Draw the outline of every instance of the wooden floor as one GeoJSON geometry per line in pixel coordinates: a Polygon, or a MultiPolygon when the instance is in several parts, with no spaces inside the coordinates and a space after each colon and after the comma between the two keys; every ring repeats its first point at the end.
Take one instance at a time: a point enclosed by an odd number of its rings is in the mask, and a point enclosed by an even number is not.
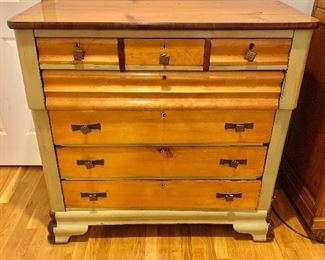
{"type": "MultiPolygon", "coordinates": [[[[321,245],[302,238],[290,231],[272,214],[275,226],[275,240],[270,243],[254,243],[248,235],[241,234],[234,232],[231,226],[225,225],[152,225],[91,227],[86,235],[73,238],[69,244],[61,245],[50,245],[47,241],[47,224],[49,220],[48,212],[49,208],[45,186],[41,168],[37,167],[2,167],[0,171],[0,260],[10,259],[15,260],[23,259],[42,260],[59,259],[57,260],[72,259],[79,260],[112,259],[116,260],[123,259],[129,260],[140,259],[182,259],[224,259],[274,260],[291,259],[311,260],[316,259],[325,260],[325,245],[321,245]]],[[[303,232],[302,228],[297,219],[295,212],[282,192],[277,190],[274,204],[282,216],[293,226],[303,232]]]]}

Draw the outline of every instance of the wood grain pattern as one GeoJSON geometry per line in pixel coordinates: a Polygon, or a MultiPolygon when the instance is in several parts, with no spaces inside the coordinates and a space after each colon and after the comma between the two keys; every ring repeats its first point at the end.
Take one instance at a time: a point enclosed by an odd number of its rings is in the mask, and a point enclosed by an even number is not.
{"type": "Polygon", "coordinates": [[[112,65],[116,65],[119,63],[118,56],[117,43],[117,39],[113,39],[83,38],[37,38],[36,40],[40,64],[83,64],[112,65]],[[73,54],[77,43],[79,43],[81,49],[85,51],[85,55],[83,60],[79,61],[75,61],[73,54]]]}
{"type": "MultiPolygon", "coordinates": [[[[0,167],[0,200],[2,194],[8,194],[6,184],[16,177],[15,171],[19,172],[18,183],[8,202],[0,204],[1,216],[0,227],[2,231],[0,235],[0,254],[2,260],[51,259],[62,259],[66,258],[74,260],[90,259],[97,260],[109,259],[114,260],[132,259],[138,257],[145,260],[168,259],[193,259],[194,253],[197,259],[208,260],[226,259],[231,260],[242,260],[244,254],[249,254],[249,260],[260,260],[265,258],[269,260],[285,260],[290,259],[307,260],[323,260],[325,256],[325,249],[323,245],[306,240],[296,235],[288,229],[271,213],[271,217],[275,225],[275,239],[268,243],[256,243],[251,240],[249,235],[237,233],[228,225],[132,225],[98,226],[90,227],[89,232],[82,236],[72,238],[69,244],[61,245],[50,245],[46,239],[47,231],[45,223],[49,222],[48,210],[49,206],[46,194],[46,186],[44,182],[43,173],[41,167],[0,167]]],[[[299,231],[305,234],[304,228],[300,223],[296,212],[285,195],[281,190],[276,190],[276,197],[273,202],[275,207],[286,220],[299,231]]]]}
{"type": "Polygon", "coordinates": [[[170,57],[169,66],[187,66],[196,65],[203,66],[204,60],[204,40],[198,39],[125,39],[125,55],[126,65],[160,65],[160,54],[168,54],[170,57]]]}
{"type": "Polygon", "coordinates": [[[315,17],[316,17],[320,20],[322,25],[324,25],[325,23],[325,9],[323,8],[316,8],[315,13],[315,17]]]}
{"type": "Polygon", "coordinates": [[[42,72],[45,93],[56,93],[60,92],[69,93],[89,93],[93,92],[98,93],[158,93],[237,93],[235,94],[255,93],[264,94],[262,93],[279,94],[284,75],[283,71],[240,71],[218,72],[129,72],[124,73],[105,71],[90,71],[46,70],[42,72]]]}
{"type": "Polygon", "coordinates": [[[254,0],[246,1],[234,0],[230,1],[226,0],[218,0],[212,1],[208,0],[200,1],[195,0],[179,1],[158,1],[140,0],[136,1],[128,0],[118,0],[110,1],[102,0],[84,1],[78,2],[71,0],[46,0],[41,3],[36,5],[27,11],[12,18],[8,21],[8,25],[12,28],[17,29],[19,28],[24,29],[28,28],[37,29],[172,29],[261,29],[280,29],[313,28],[317,25],[317,20],[305,15],[278,1],[266,1],[254,0]]]}
{"type": "Polygon", "coordinates": [[[176,94],[164,93],[142,94],[128,93],[127,95],[115,93],[106,94],[100,93],[47,93],[46,105],[47,109],[60,111],[69,110],[73,110],[77,111],[84,110],[117,110],[121,111],[130,110],[191,110],[195,109],[199,110],[216,109],[237,109],[241,110],[245,109],[252,110],[273,110],[279,107],[278,93],[272,93],[262,94],[258,93],[238,94],[229,93],[211,94],[191,93],[193,94],[176,94]]]}
{"type": "Polygon", "coordinates": [[[207,209],[221,209],[225,208],[240,209],[256,209],[260,187],[260,181],[191,181],[187,180],[161,181],[124,181],[62,181],[63,191],[67,208],[113,208],[136,209],[152,208],[161,209],[175,208],[184,209],[188,208],[207,209]],[[80,192],[107,192],[107,198],[100,198],[95,201],[89,201],[89,198],[80,198],[80,192]],[[237,198],[230,202],[225,201],[225,199],[216,199],[216,192],[225,193],[242,193],[242,198],[237,198]]]}
{"type": "Polygon", "coordinates": [[[50,111],[51,124],[54,138],[54,143],[59,145],[76,144],[165,144],[173,143],[178,144],[201,143],[238,143],[242,142],[265,143],[269,142],[274,118],[275,110],[262,110],[258,111],[244,110],[222,110],[182,111],[172,110],[170,111],[50,111]],[[71,131],[71,124],[81,125],[99,123],[101,124],[101,130],[95,130],[87,134],[82,134],[81,131],[71,131]],[[230,129],[225,130],[225,122],[234,123],[254,123],[254,128],[241,132],[236,132],[230,129]]]}
{"type": "Polygon", "coordinates": [[[264,29],[256,30],[241,30],[237,29],[229,30],[172,30],[169,29],[165,30],[111,30],[108,29],[104,30],[96,29],[98,30],[85,30],[71,29],[61,30],[63,29],[40,30],[36,29],[34,32],[35,37],[50,37],[54,38],[61,37],[75,37],[120,38],[130,38],[159,39],[163,38],[170,39],[174,38],[179,39],[194,38],[201,39],[224,38],[292,38],[294,33],[294,29],[262,30],[264,29]]]}
{"type": "Polygon", "coordinates": [[[197,72],[193,73],[181,72],[132,72],[120,73],[104,71],[43,71],[42,75],[46,97],[47,108],[51,110],[75,110],[94,109],[99,110],[156,109],[212,109],[216,108],[227,109],[273,109],[277,108],[282,83],[284,75],[281,71],[267,72],[260,71],[256,72],[197,72]]]}
{"type": "Polygon", "coordinates": [[[169,147],[106,147],[68,148],[60,147],[56,149],[61,178],[110,178],[119,177],[142,178],[182,178],[186,177],[202,179],[207,178],[256,178],[262,175],[266,153],[266,147],[169,147]],[[94,168],[88,169],[83,165],[77,165],[77,160],[104,160],[104,165],[96,165],[94,168]],[[247,160],[247,165],[240,165],[236,168],[220,164],[220,159],[231,160],[247,160]],[[125,165],[133,165],[129,168],[125,165]]]}
{"type": "Polygon", "coordinates": [[[291,47],[291,39],[212,39],[212,45],[210,63],[212,65],[253,65],[251,64],[260,65],[282,65],[288,63],[289,52],[291,47]],[[256,46],[252,49],[257,55],[253,62],[250,62],[245,59],[245,56],[248,50],[251,43],[252,43],[256,46]]]}

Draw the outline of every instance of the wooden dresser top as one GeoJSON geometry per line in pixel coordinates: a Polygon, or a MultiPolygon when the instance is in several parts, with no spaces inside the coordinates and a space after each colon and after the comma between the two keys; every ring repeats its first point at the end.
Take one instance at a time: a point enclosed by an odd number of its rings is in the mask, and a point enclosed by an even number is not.
{"type": "Polygon", "coordinates": [[[192,29],[307,29],[317,27],[317,19],[307,16],[284,4],[278,1],[272,0],[87,0],[43,0],[41,3],[37,4],[26,11],[10,19],[8,22],[9,27],[13,29],[181,29],[189,30],[192,29]]]}

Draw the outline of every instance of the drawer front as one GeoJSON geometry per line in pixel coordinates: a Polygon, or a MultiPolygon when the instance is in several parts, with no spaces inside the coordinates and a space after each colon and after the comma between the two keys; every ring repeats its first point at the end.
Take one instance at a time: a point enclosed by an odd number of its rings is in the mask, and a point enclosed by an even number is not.
{"type": "Polygon", "coordinates": [[[213,39],[212,42],[210,62],[210,65],[279,65],[284,65],[288,64],[289,53],[291,46],[291,39],[213,39]]]}
{"type": "Polygon", "coordinates": [[[172,110],[170,111],[50,111],[50,117],[53,135],[55,144],[61,145],[74,144],[169,144],[173,143],[177,144],[218,143],[231,143],[246,142],[253,143],[265,143],[269,142],[274,118],[275,110],[262,110],[258,111],[250,110],[211,110],[193,111],[189,110],[179,111],[172,110]]]}
{"type": "Polygon", "coordinates": [[[164,109],[177,109],[177,106],[187,109],[276,109],[278,105],[280,92],[284,74],[280,71],[264,71],[198,72],[127,72],[123,73],[106,71],[53,71],[42,71],[42,76],[46,98],[46,105],[49,110],[85,110],[90,109],[105,110],[116,109],[121,110],[136,109],[141,110],[166,108],[164,109]]]}
{"type": "Polygon", "coordinates": [[[83,64],[114,65],[118,65],[117,39],[93,38],[37,38],[37,47],[39,55],[39,60],[40,64],[83,64]]]}
{"type": "Polygon", "coordinates": [[[172,66],[190,66],[194,65],[199,66],[203,66],[204,60],[204,40],[200,39],[125,39],[125,61],[126,65],[139,65],[172,66]]]}
{"type": "Polygon", "coordinates": [[[258,201],[261,183],[260,181],[177,181],[144,181],[140,180],[136,181],[129,181],[62,181],[62,184],[66,207],[69,208],[110,208],[133,209],[211,209],[256,209],[258,201]]]}
{"type": "Polygon", "coordinates": [[[46,70],[42,72],[42,77],[44,84],[44,89],[46,93],[56,93],[61,92],[69,94],[70,93],[156,93],[208,93],[233,94],[245,96],[245,94],[273,95],[278,97],[285,73],[281,71],[242,71],[220,72],[124,72],[124,73],[108,71],[92,71],[46,70]]]}
{"type": "Polygon", "coordinates": [[[113,147],[100,147],[92,148],[89,147],[85,148],[56,148],[61,177],[68,178],[124,177],[145,178],[178,178],[182,177],[201,178],[207,177],[211,178],[226,177],[224,178],[237,177],[259,177],[262,175],[266,153],[266,147],[121,147],[117,148],[113,147]]]}

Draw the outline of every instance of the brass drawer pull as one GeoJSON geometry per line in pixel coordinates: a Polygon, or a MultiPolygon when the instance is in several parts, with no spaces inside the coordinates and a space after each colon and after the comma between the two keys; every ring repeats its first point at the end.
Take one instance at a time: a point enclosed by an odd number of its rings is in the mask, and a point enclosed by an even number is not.
{"type": "Polygon", "coordinates": [[[250,43],[249,47],[248,48],[247,52],[245,56],[245,59],[250,62],[253,62],[254,61],[257,54],[257,53],[253,51],[253,49],[255,46],[255,44],[254,43],[250,43]]]}
{"type": "Polygon", "coordinates": [[[237,168],[240,165],[247,165],[247,160],[232,160],[220,159],[220,165],[224,165],[228,164],[229,166],[233,168],[237,168]]]}
{"type": "Polygon", "coordinates": [[[234,200],[234,198],[242,198],[242,193],[216,193],[216,198],[219,199],[224,199],[228,202],[230,202],[234,200]]]}
{"type": "Polygon", "coordinates": [[[100,198],[105,198],[107,197],[107,193],[105,192],[81,192],[80,194],[81,198],[89,198],[89,201],[97,201],[99,197],[100,198]]]}
{"type": "Polygon", "coordinates": [[[74,56],[74,60],[76,61],[80,61],[84,59],[85,53],[85,51],[80,47],[80,43],[76,43],[73,55],[74,56]]]}
{"type": "Polygon", "coordinates": [[[78,166],[84,165],[87,169],[89,169],[93,168],[97,165],[104,165],[104,160],[102,159],[98,160],[78,160],[76,161],[78,166]]]}
{"type": "Polygon", "coordinates": [[[163,66],[169,65],[170,59],[170,55],[166,53],[164,53],[160,55],[159,62],[160,65],[165,65],[163,66]]]}
{"type": "Polygon", "coordinates": [[[81,125],[71,125],[72,131],[80,131],[84,134],[88,134],[92,130],[101,130],[101,124],[99,123],[95,123],[97,124],[81,125]]]}
{"type": "Polygon", "coordinates": [[[234,123],[225,123],[225,127],[226,131],[228,129],[235,129],[236,132],[243,132],[247,129],[253,129],[254,127],[254,123],[238,123],[240,124],[234,123]]]}

